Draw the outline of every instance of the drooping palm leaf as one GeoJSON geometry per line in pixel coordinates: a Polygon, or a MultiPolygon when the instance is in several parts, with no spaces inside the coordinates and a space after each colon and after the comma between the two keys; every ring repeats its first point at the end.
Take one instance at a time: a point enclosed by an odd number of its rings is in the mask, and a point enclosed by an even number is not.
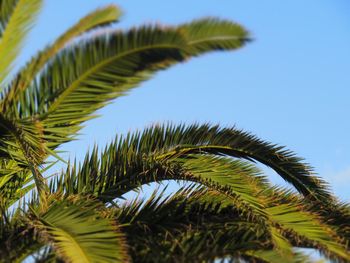
{"type": "MultiPolygon", "coordinates": [[[[305,196],[316,199],[325,200],[332,199],[326,183],[321,179],[312,174],[312,169],[291,152],[283,147],[266,142],[250,134],[234,128],[219,128],[218,126],[202,125],[192,125],[187,127],[183,125],[176,126],[168,125],[162,126],[154,126],[147,129],[140,133],[129,134],[115,141],[105,152],[105,157],[101,157],[102,162],[109,166],[115,165],[116,168],[109,167],[106,171],[110,171],[108,180],[106,185],[115,183],[119,176],[121,176],[129,164],[132,169],[133,162],[141,164],[145,156],[156,161],[165,162],[168,160],[181,157],[185,157],[190,154],[201,153],[217,155],[226,155],[251,161],[258,161],[272,168],[284,179],[291,184],[301,193],[305,196]]],[[[98,158],[97,155],[92,158],[98,158]]]]}
{"type": "Polygon", "coordinates": [[[149,78],[151,73],[168,67],[173,63],[181,61],[193,55],[219,49],[234,49],[243,45],[247,38],[247,33],[238,25],[224,21],[211,19],[194,22],[193,27],[189,24],[182,28],[162,28],[149,26],[124,32],[116,32],[106,36],[100,37],[74,47],[62,51],[45,71],[38,82],[28,92],[20,102],[21,116],[27,116],[38,115],[38,119],[42,121],[49,134],[44,138],[54,145],[67,141],[69,136],[73,136],[79,128],[77,124],[90,118],[90,114],[110,100],[121,95],[144,80],[149,78]],[[213,24],[216,30],[211,30],[197,38],[203,42],[192,43],[187,31],[191,29],[204,31],[213,24]],[[29,100],[38,104],[27,108],[31,103],[25,100],[29,96],[34,96],[29,100]],[[223,41],[219,38],[232,37],[231,41],[223,41]],[[51,77],[56,75],[61,77],[56,79],[51,77]]]}

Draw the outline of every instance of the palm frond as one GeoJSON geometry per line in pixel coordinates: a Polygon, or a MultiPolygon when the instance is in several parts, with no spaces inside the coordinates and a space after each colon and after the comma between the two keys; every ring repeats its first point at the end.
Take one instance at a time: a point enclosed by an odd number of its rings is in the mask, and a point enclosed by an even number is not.
{"type": "Polygon", "coordinates": [[[95,173],[99,170],[99,163],[101,160],[101,175],[106,172],[108,176],[103,184],[108,185],[116,183],[117,180],[122,180],[121,175],[126,174],[127,164],[132,174],[134,165],[137,172],[143,169],[144,160],[154,162],[158,161],[158,168],[161,168],[161,163],[195,154],[223,155],[245,159],[249,161],[258,161],[271,167],[283,178],[290,183],[300,192],[310,198],[319,198],[323,200],[325,197],[329,197],[328,201],[333,199],[329,192],[327,185],[323,180],[313,175],[310,167],[304,163],[290,151],[286,150],[282,147],[265,142],[249,134],[233,128],[219,128],[218,126],[202,125],[180,126],[165,125],[163,126],[154,126],[141,132],[131,133],[118,139],[107,148],[102,155],[99,162],[97,152],[92,154],[91,161],[86,161],[85,169],[94,169],[95,173]]]}
{"type": "Polygon", "coordinates": [[[120,198],[123,194],[135,189],[144,184],[166,180],[186,180],[199,183],[221,193],[229,199],[225,202],[232,202],[253,217],[257,213],[264,218],[264,214],[261,200],[259,200],[258,195],[262,188],[267,186],[267,183],[258,170],[246,162],[239,160],[233,160],[216,158],[208,156],[193,155],[191,159],[183,160],[179,158],[170,162],[164,163],[150,159],[129,149],[123,153],[115,149],[116,145],[113,145],[102,154],[100,160],[98,157],[98,152],[97,148],[94,149],[91,156],[87,155],[83,164],[78,168],[76,164],[69,168],[63,173],[55,179],[51,181],[51,192],[63,192],[67,195],[72,194],[84,193],[94,195],[105,202],[109,202],[116,198],[120,198]],[[255,212],[250,211],[252,208],[255,212]]]}
{"type": "Polygon", "coordinates": [[[84,198],[70,197],[70,200],[57,201],[51,205],[49,209],[41,214],[32,209],[34,224],[36,228],[40,230],[41,237],[52,243],[54,249],[58,256],[71,262],[125,262],[129,260],[126,253],[126,246],[123,235],[117,228],[111,220],[102,216],[102,212],[97,211],[102,209],[101,205],[95,201],[84,198]]]}
{"type": "Polygon", "coordinates": [[[2,95],[3,99],[0,103],[0,108],[8,114],[11,112],[11,108],[16,108],[18,103],[18,98],[20,98],[28,87],[31,82],[35,79],[37,74],[44,69],[47,63],[63,48],[77,37],[91,30],[108,25],[118,20],[121,14],[120,10],[115,5],[111,5],[106,7],[98,9],[79,20],[76,24],[69,29],[50,45],[33,57],[29,63],[20,71],[7,90],[2,95]]]}
{"type": "Polygon", "coordinates": [[[186,127],[181,125],[175,126],[152,127],[143,132],[138,140],[144,140],[145,144],[139,143],[142,147],[146,147],[146,142],[151,144],[150,150],[168,151],[160,156],[160,160],[193,153],[205,153],[219,155],[226,155],[238,158],[243,158],[252,161],[257,161],[270,167],[276,171],[282,178],[293,185],[302,194],[311,198],[332,199],[326,182],[312,174],[312,169],[293,153],[283,147],[266,142],[246,132],[233,128],[220,128],[219,126],[203,125],[193,125],[186,127]],[[149,139],[152,135],[153,139],[149,139]]]}
{"type": "Polygon", "coordinates": [[[42,4],[42,0],[20,0],[15,3],[15,1],[6,1],[1,5],[3,14],[2,19],[5,20],[1,22],[5,27],[2,33],[0,42],[0,92],[8,79],[9,74],[12,69],[13,64],[18,55],[24,39],[32,25],[39,11],[42,4]],[[15,4],[14,9],[8,7],[13,4],[15,4]],[[8,21],[5,25],[4,21],[8,21]]]}

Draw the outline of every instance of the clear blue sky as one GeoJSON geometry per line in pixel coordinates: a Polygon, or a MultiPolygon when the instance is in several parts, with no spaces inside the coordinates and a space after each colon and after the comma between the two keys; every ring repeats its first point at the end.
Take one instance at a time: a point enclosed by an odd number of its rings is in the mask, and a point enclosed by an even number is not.
{"type": "Polygon", "coordinates": [[[148,22],[161,22],[167,24],[175,24],[206,16],[216,16],[233,20],[242,24],[250,31],[255,40],[244,48],[235,52],[225,53],[213,53],[190,61],[159,73],[152,79],[131,92],[128,96],[119,99],[99,112],[103,116],[88,123],[79,141],[66,144],[62,149],[81,159],[87,149],[96,143],[102,146],[114,138],[115,134],[142,128],[153,123],[169,121],[176,123],[206,122],[217,123],[227,126],[235,125],[253,133],[266,140],[285,145],[306,159],[320,175],[330,182],[334,191],[344,200],[350,200],[350,123],[349,119],[350,79],[350,2],[346,0],[295,0],[291,1],[269,0],[213,0],[195,1],[183,0],[171,1],[157,0],[139,1],[133,0],[46,0],[44,8],[34,29],[28,40],[19,64],[23,62],[89,11],[109,3],[115,3],[124,10],[123,20],[114,26],[123,28],[148,22]]]}

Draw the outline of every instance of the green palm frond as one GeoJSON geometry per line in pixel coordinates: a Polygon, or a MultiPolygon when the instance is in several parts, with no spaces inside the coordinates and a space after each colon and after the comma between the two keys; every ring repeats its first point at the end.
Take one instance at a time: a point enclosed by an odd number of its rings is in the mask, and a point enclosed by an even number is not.
{"type": "Polygon", "coordinates": [[[244,161],[215,158],[209,156],[191,155],[192,158],[185,160],[178,158],[170,162],[164,163],[147,158],[141,153],[134,152],[132,148],[128,149],[124,148],[123,151],[117,151],[117,144],[113,144],[98,158],[98,149],[94,149],[91,156],[87,155],[84,162],[80,168],[75,165],[70,167],[56,179],[51,182],[51,192],[64,192],[68,194],[75,194],[83,192],[94,195],[100,199],[106,201],[110,201],[121,196],[127,192],[135,189],[144,184],[166,180],[188,180],[193,182],[197,182],[222,192],[225,193],[230,189],[230,194],[228,194],[237,205],[243,205],[237,198],[247,203],[263,215],[261,201],[257,197],[257,193],[264,187],[268,185],[265,178],[261,176],[259,170],[244,161]]]}
{"type": "Polygon", "coordinates": [[[22,46],[25,37],[32,25],[39,11],[42,4],[42,0],[29,0],[9,1],[5,0],[1,5],[1,24],[6,28],[3,28],[0,40],[0,91],[1,91],[9,77],[9,73],[11,72],[13,64],[18,55],[19,51],[22,46]],[[15,7],[10,7],[11,4],[15,7]]]}
{"type": "MultiPolygon", "coordinates": [[[[198,55],[199,51],[193,51],[200,43],[195,45],[185,35],[188,30],[192,28],[190,23],[185,27],[181,28],[171,27],[165,28],[150,26],[123,32],[115,32],[105,36],[95,38],[83,44],[63,50],[52,62],[42,75],[39,80],[20,100],[19,115],[23,117],[36,115],[43,124],[47,132],[45,139],[53,145],[57,145],[70,139],[69,137],[74,135],[79,128],[78,123],[91,118],[90,114],[110,100],[123,94],[128,90],[148,78],[157,70],[166,68],[175,62],[180,62],[192,55],[198,55]],[[61,77],[56,79],[51,77],[56,75],[61,77]]],[[[204,30],[213,23],[216,30],[209,31],[202,35],[204,45],[209,45],[206,49],[202,48],[201,53],[218,49],[232,49],[237,48],[237,40],[242,38],[240,47],[244,44],[243,36],[238,35],[238,25],[224,21],[211,19],[193,23],[193,27],[197,30],[200,29],[204,30]],[[221,37],[232,36],[234,40],[222,42],[217,32],[221,27],[221,37]],[[230,29],[229,24],[237,30],[225,30],[230,29]],[[210,39],[211,33],[216,37],[210,39]],[[211,49],[209,43],[213,43],[211,49]]],[[[245,33],[244,38],[248,38],[245,33]]]]}
{"type": "MultiPolygon", "coordinates": [[[[220,128],[217,126],[203,125],[179,126],[167,125],[162,126],[154,126],[147,129],[142,132],[131,133],[124,137],[117,139],[109,148],[105,150],[105,154],[101,158],[101,162],[107,165],[114,165],[119,168],[109,168],[115,175],[109,175],[107,185],[117,181],[119,175],[123,174],[128,164],[132,172],[133,164],[138,167],[143,165],[143,159],[148,158],[154,163],[158,161],[162,163],[193,154],[225,155],[237,158],[242,158],[253,162],[258,161],[272,168],[284,179],[289,182],[302,194],[312,199],[317,198],[321,200],[333,200],[326,183],[321,179],[312,174],[312,169],[293,153],[283,147],[275,145],[265,142],[250,134],[234,128],[220,128]]],[[[91,158],[97,161],[98,157],[94,153],[91,158]]],[[[102,166],[101,173],[104,174],[102,166]]]]}
{"type": "Polygon", "coordinates": [[[2,95],[3,99],[0,103],[0,107],[2,111],[7,113],[7,114],[16,112],[16,110],[11,111],[11,108],[16,109],[18,103],[18,99],[20,98],[31,83],[37,76],[36,76],[57,53],[77,37],[94,29],[102,27],[118,20],[122,12],[115,6],[111,5],[103,8],[98,9],[79,20],[76,24],[69,29],[50,45],[33,57],[29,63],[20,71],[7,90],[2,95]]]}
{"type": "Polygon", "coordinates": [[[70,197],[70,200],[55,201],[46,212],[40,213],[32,209],[33,217],[33,224],[40,232],[42,239],[52,242],[53,247],[58,256],[70,262],[128,262],[127,250],[123,235],[117,228],[111,219],[103,217],[103,213],[101,205],[95,201],[84,198],[70,197]]]}

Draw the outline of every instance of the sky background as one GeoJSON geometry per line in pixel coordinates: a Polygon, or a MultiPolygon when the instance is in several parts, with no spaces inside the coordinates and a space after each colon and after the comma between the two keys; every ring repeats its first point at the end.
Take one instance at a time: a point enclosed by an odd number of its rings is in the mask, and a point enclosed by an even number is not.
{"type": "Polygon", "coordinates": [[[124,13],[121,22],[112,26],[116,28],[126,28],[144,23],[153,23],[176,24],[207,16],[217,16],[235,21],[245,26],[250,31],[254,41],[242,49],[232,52],[212,53],[189,61],[157,74],[153,79],[144,83],[124,97],[119,98],[99,112],[103,117],[87,122],[79,141],[69,143],[60,148],[70,153],[65,155],[81,160],[87,150],[96,143],[102,147],[112,140],[116,134],[143,128],[151,124],[167,122],[179,123],[208,122],[225,126],[235,126],[255,134],[265,140],[284,145],[306,159],[314,167],[316,172],[330,183],[334,192],[344,200],[350,201],[350,123],[349,119],[350,77],[350,2],[346,0],[295,0],[291,1],[269,0],[262,1],[242,0],[182,0],[172,1],[150,0],[146,1],[134,0],[46,0],[37,24],[28,39],[22,55],[19,60],[18,67],[47,44],[51,42],[87,12],[110,3],[114,3],[121,7],[124,13]]]}

